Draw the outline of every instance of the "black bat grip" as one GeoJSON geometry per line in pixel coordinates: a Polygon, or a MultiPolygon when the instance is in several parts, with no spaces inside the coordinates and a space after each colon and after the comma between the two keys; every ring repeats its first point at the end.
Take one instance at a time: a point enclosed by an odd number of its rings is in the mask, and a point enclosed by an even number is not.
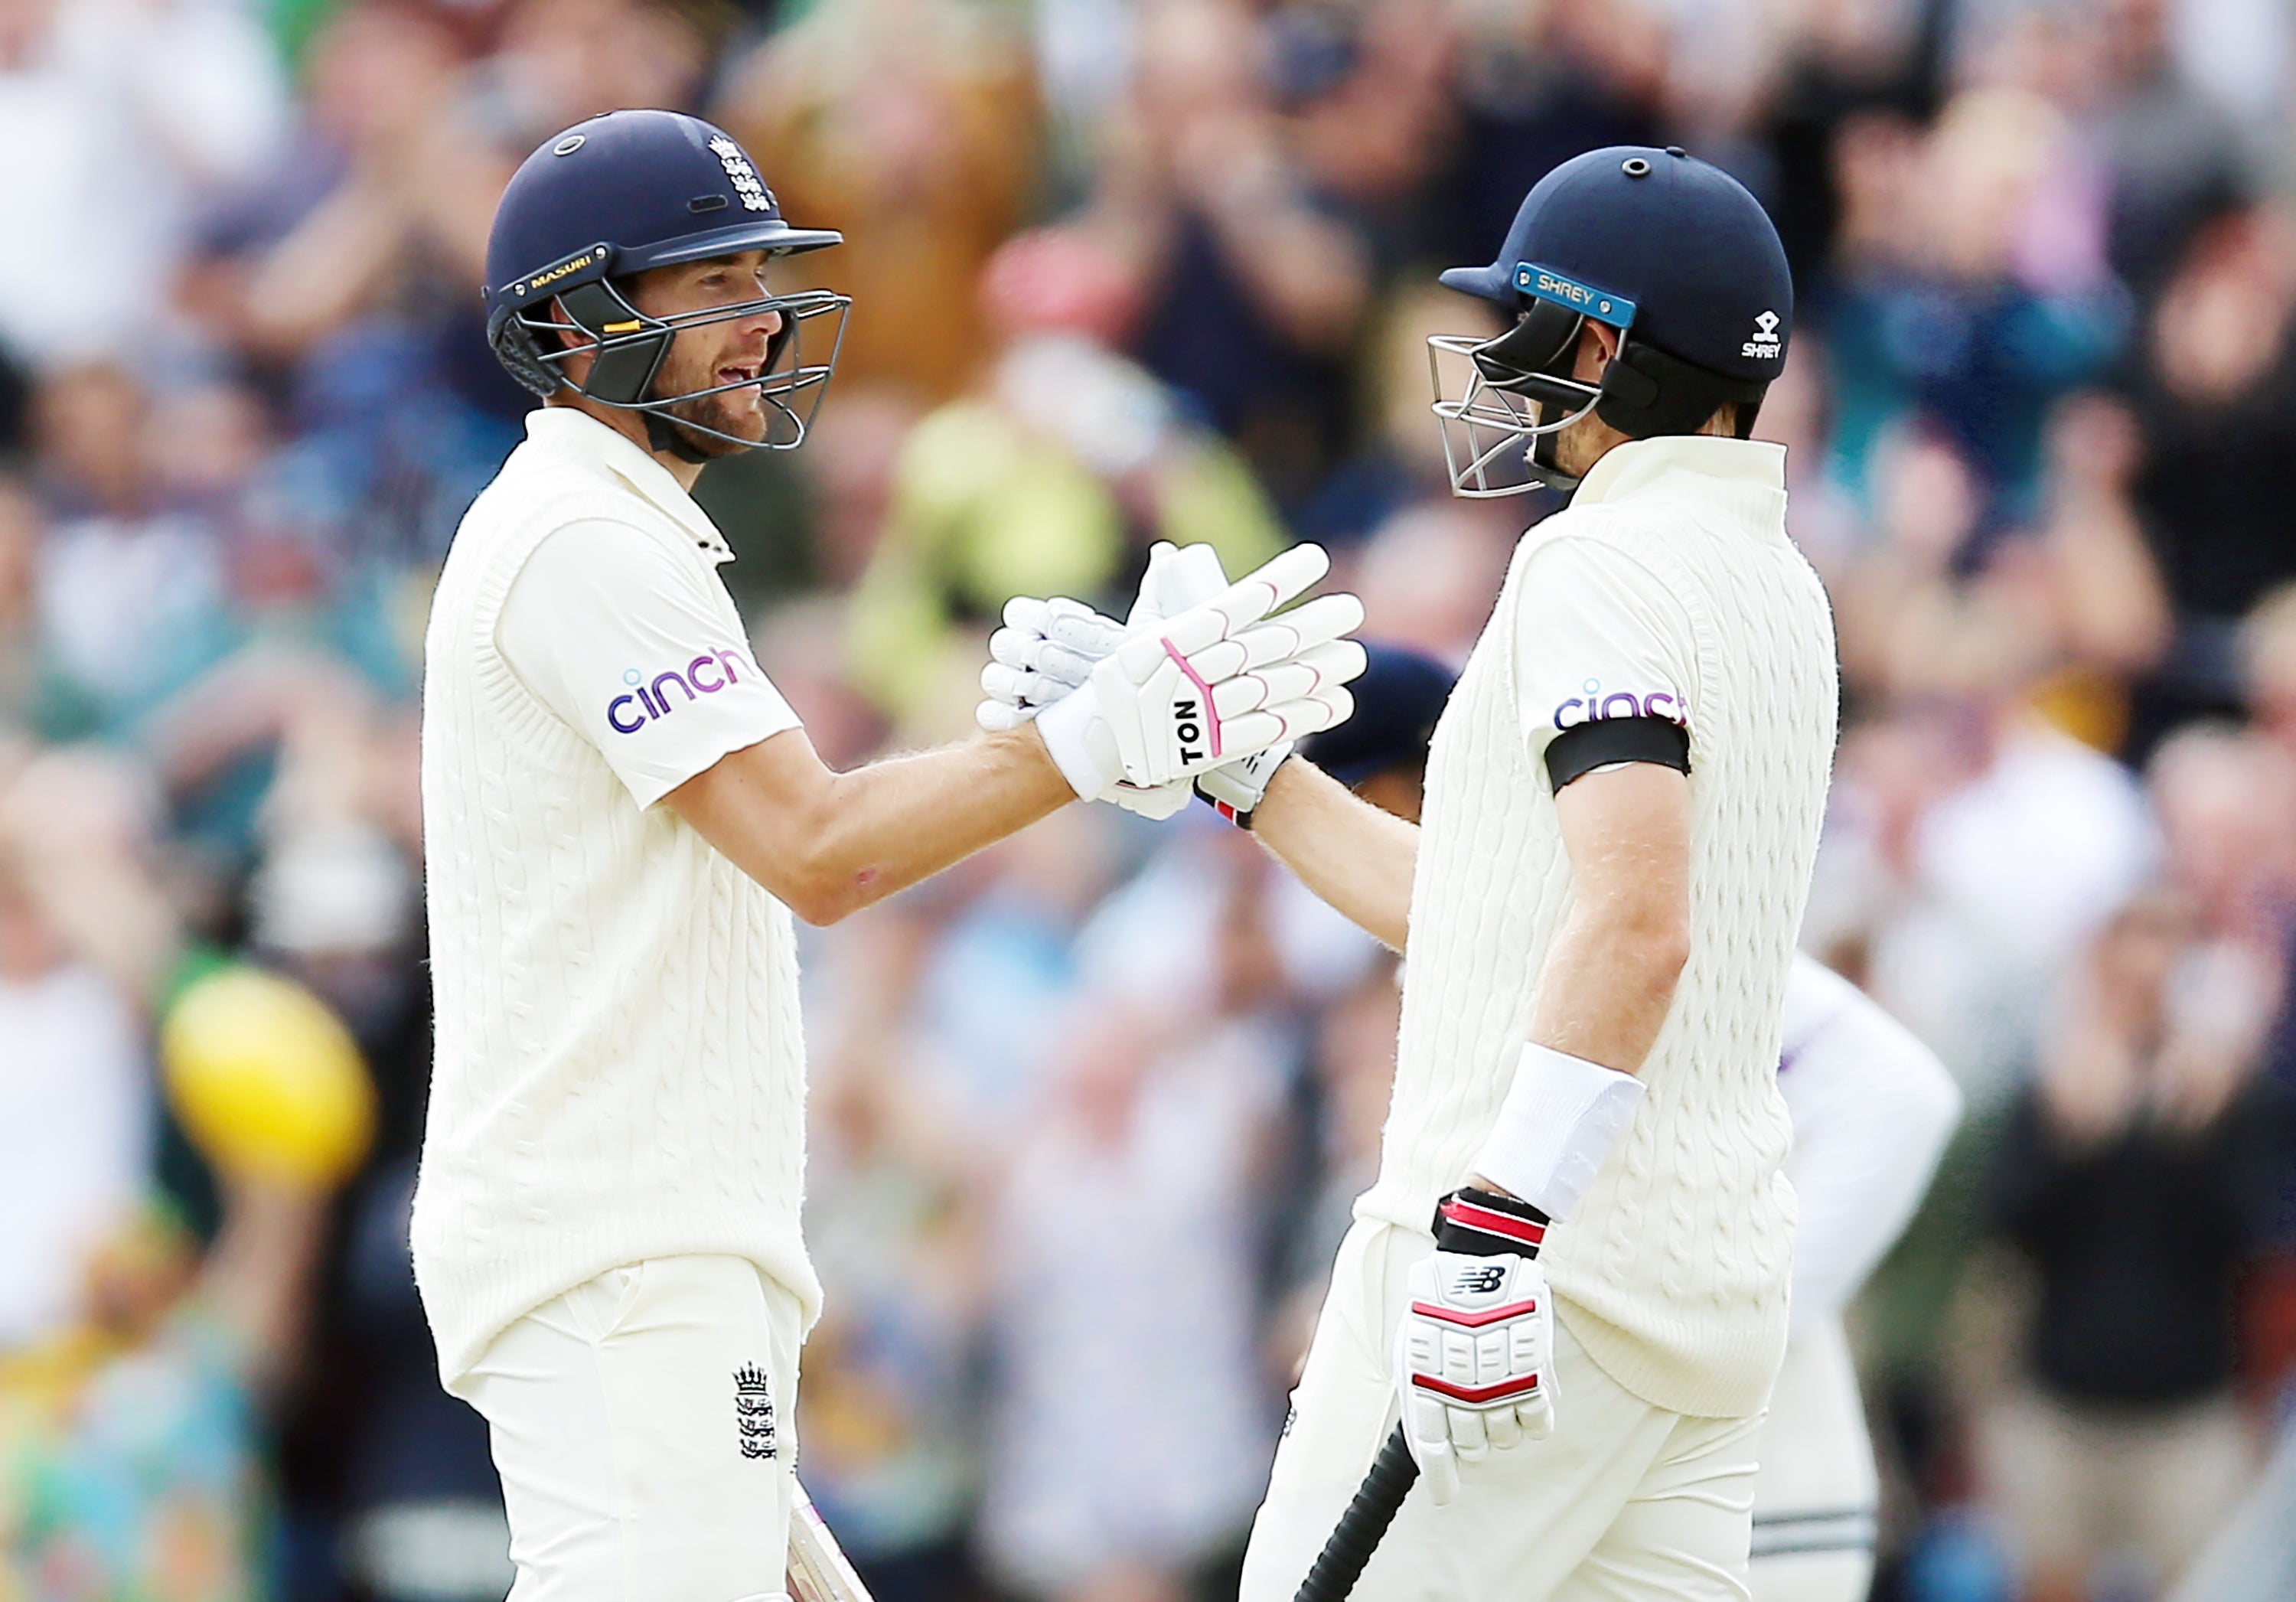
{"type": "Polygon", "coordinates": [[[1294,1602],[1345,1602],[1420,1473],[1399,1422],[1382,1448],[1345,1512],[1341,1516],[1316,1562],[1295,1594],[1294,1602]]]}

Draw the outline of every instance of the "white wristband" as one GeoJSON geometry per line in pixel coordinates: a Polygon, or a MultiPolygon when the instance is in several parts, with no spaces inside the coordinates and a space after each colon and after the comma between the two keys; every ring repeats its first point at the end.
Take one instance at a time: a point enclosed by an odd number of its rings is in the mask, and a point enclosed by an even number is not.
{"type": "Polygon", "coordinates": [[[1496,1123],[1475,1160],[1472,1171],[1558,1220],[1570,1212],[1632,1118],[1646,1087],[1634,1076],[1533,1043],[1526,1043],[1496,1123]]]}

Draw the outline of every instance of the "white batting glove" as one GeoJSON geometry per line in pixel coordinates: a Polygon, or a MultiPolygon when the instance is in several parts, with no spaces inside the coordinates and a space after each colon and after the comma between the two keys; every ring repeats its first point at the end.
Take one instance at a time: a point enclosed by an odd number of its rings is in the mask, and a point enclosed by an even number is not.
{"type": "MultiPolygon", "coordinates": [[[[980,678],[988,698],[976,711],[977,722],[991,731],[1016,727],[1085,681],[1093,667],[1122,637],[1116,625],[1074,601],[1060,597],[1046,603],[1021,597],[1007,604],[1004,624],[989,641],[992,661],[980,678]]],[[[1126,628],[1162,621],[1220,594],[1228,582],[1214,547],[1201,544],[1182,547],[1160,540],[1153,546],[1126,628]]],[[[1265,751],[1210,770],[1193,780],[1193,790],[1224,817],[1246,829],[1274,772],[1292,752],[1294,743],[1287,739],[1265,751]]],[[[1192,785],[1185,779],[1148,790],[1120,785],[1109,799],[1136,813],[1156,818],[1169,817],[1185,804],[1192,785]]]]}
{"type": "Polygon", "coordinates": [[[1464,1188],[1442,1199],[1436,1216],[1437,1252],[1413,1267],[1408,1280],[1410,1298],[1395,1341],[1397,1381],[1405,1435],[1439,1505],[1452,1500],[1459,1484],[1460,1465],[1551,1434],[1554,1419],[1552,1311],[1546,1276],[1537,1259],[1547,1220],[1538,1210],[1510,1198],[1464,1188]]]}
{"type": "Polygon", "coordinates": [[[1124,637],[1127,627],[1067,596],[1044,600],[1015,596],[1004,608],[1003,624],[989,638],[990,662],[983,669],[980,683],[988,698],[976,708],[976,722],[993,733],[1016,727],[1036,717],[1047,705],[1077,689],[1124,637]]]}
{"type": "MultiPolygon", "coordinates": [[[[1003,626],[990,637],[991,662],[981,672],[981,686],[988,697],[976,710],[976,722],[991,731],[1018,727],[1051,702],[1079,687],[1128,629],[1160,621],[1218,596],[1229,584],[1215,549],[1203,544],[1180,549],[1168,540],[1153,544],[1143,579],[1126,622],[1119,626],[1081,603],[1062,596],[1046,602],[1021,596],[1006,604],[1003,626]]],[[[1192,793],[1187,780],[1150,788],[1120,784],[1107,799],[1128,810],[1160,822],[1185,809],[1192,793]]]]}
{"type": "Polygon", "coordinates": [[[1328,558],[1319,547],[1302,544],[1279,555],[1205,604],[1128,634],[1081,688],[1041,713],[1037,724],[1056,764],[1080,797],[1102,799],[1123,781],[1147,788],[1170,783],[1333,725],[1353,711],[1344,685],[1366,665],[1362,647],[1343,637],[1362,620],[1361,603],[1344,593],[1320,597],[1275,618],[1268,615],[1328,571],[1328,558]]]}
{"type": "MultiPolygon", "coordinates": [[[[1004,606],[1004,625],[990,636],[991,661],[981,670],[980,684],[988,697],[976,707],[976,723],[993,733],[1015,727],[1036,718],[1044,707],[1076,690],[1124,636],[1126,627],[1066,596],[1046,601],[1016,596],[1004,606]]],[[[1160,821],[1184,809],[1190,796],[1186,782],[1147,789],[1120,784],[1106,799],[1138,815],[1160,821]]]]}

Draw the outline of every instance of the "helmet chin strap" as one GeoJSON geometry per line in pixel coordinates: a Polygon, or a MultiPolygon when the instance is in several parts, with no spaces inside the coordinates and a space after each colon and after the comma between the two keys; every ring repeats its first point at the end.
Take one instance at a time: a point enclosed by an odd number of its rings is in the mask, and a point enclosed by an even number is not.
{"type": "Polygon", "coordinates": [[[713,456],[696,448],[682,431],[674,426],[672,421],[661,413],[649,410],[643,412],[650,448],[658,453],[667,452],[683,462],[697,465],[705,464],[715,459],[713,456]]]}

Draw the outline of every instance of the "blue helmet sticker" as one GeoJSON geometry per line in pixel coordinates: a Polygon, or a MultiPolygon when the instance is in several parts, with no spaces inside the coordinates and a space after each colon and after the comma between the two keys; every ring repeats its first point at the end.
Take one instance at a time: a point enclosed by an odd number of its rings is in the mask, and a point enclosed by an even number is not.
{"type": "Polygon", "coordinates": [[[1599,290],[1552,269],[1529,262],[1518,262],[1513,281],[1517,290],[1576,311],[1621,330],[1631,327],[1636,310],[1636,302],[1624,297],[1599,290]]]}

